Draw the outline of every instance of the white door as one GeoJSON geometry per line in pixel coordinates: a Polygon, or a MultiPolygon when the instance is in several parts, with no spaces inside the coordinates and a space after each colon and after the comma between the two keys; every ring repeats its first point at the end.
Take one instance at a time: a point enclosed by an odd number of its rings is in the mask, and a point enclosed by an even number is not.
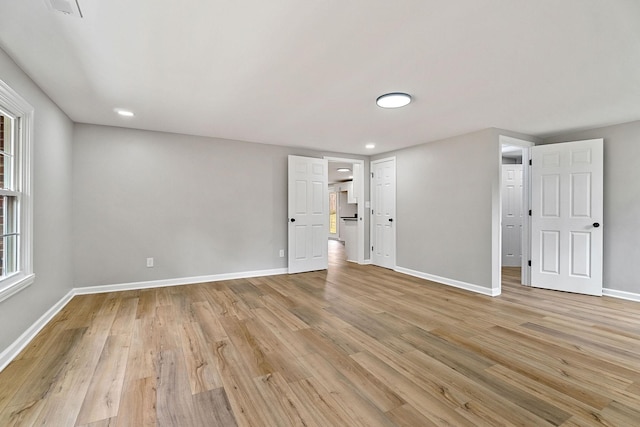
{"type": "Polygon", "coordinates": [[[329,227],[328,167],[327,160],[289,155],[288,160],[288,219],[289,223],[288,236],[288,273],[296,273],[308,271],[327,269],[328,265],[328,245],[327,238],[329,227]]]}
{"type": "Polygon", "coordinates": [[[532,147],[532,251],[531,285],[536,287],[602,296],[603,193],[603,139],[596,139],[532,147]]]}
{"type": "Polygon", "coordinates": [[[502,166],[502,266],[511,267],[520,267],[522,260],[522,249],[521,242],[523,219],[522,213],[523,175],[523,169],[522,164],[510,164],[502,166]]]}
{"type": "Polygon", "coordinates": [[[376,265],[391,269],[395,269],[396,231],[396,218],[395,214],[396,204],[396,183],[395,158],[371,162],[372,178],[372,228],[373,232],[371,237],[372,241],[372,263],[376,265]]]}

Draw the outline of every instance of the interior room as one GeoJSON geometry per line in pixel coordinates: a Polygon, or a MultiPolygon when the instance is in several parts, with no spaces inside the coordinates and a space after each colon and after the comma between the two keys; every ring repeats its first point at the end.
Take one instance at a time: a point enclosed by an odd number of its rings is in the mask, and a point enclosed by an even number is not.
{"type": "Polygon", "coordinates": [[[118,426],[122,425],[267,426],[473,426],[478,425],[633,426],[640,417],[640,2],[582,0],[519,2],[494,0],[309,2],[289,1],[202,2],[62,0],[0,1],[0,425],[118,426]]]}

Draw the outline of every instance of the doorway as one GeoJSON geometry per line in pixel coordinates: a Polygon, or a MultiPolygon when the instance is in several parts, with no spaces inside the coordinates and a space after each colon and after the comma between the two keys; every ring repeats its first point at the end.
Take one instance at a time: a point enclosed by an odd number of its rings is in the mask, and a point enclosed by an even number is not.
{"type": "Polygon", "coordinates": [[[524,184],[523,147],[502,143],[501,150],[502,155],[501,163],[501,263],[502,282],[505,276],[522,279],[523,257],[523,227],[525,219],[524,212],[524,184]]]}
{"type": "Polygon", "coordinates": [[[330,220],[329,234],[327,238],[327,244],[333,244],[337,241],[344,245],[343,253],[347,261],[355,262],[359,264],[364,264],[365,260],[364,250],[365,246],[365,207],[364,160],[348,158],[330,157],[324,157],[328,162],[329,200],[330,212],[330,220]],[[335,220],[335,228],[331,226],[335,220]]]}
{"type": "Polygon", "coordinates": [[[530,268],[528,264],[530,257],[530,218],[528,214],[530,207],[530,192],[529,169],[530,149],[535,143],[501,135],[499,139],[499,170],[494,202],[493,228],[492,281],[492,295],[500,295],[502,285],[503,273],[507,275],[511,281],[516,280],[521,284],[529,286],[530,282],[530,268]]]}
{"type": "MultiPolygon", "coordinates": [[[[521,285],[592,295],[602,295],[602,230],[601,226],[603,205],[603,139],[559,143],[537,146],[526,141],[500,136],[500,160],[502,156],[502,148],[506,146],[522,147],[523,178],[522,221],[522,240],[521,285]]],[[[501,159],[499,173],[499,182],[494,186],[492,238],[492,295],[500,295],[503,261],[503,220],[504,198],[499,185],[503,179],[501,159]]]]}

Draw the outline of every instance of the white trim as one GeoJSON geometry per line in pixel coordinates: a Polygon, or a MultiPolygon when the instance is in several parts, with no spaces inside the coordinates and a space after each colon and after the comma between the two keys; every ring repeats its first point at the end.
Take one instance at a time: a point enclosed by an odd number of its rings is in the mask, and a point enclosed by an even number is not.
{"type": "Polygon", "coordinates": [[[3,280],[8,284],[1,289],[0,290],[0,302],[4,301],[13,295],[24,289],[33,283],[35,279],[35,274],[24,275],[21,273],[15,276],[11,276],[3,280]]]}
{"type": "Polygon", "coordinates": [[[640,293],[634,293],[606,288],[602,288],[602,295],[605,296],[610,297],[627,300],[631,301],[640,302],[640,293]]]}
{"type": "Polygon", "coordinates": [[[286,268],[262,270],[244,272],[218,274],[214,275],[198,276],[191,277],[127,283],[74,288],[75,295],[80,295],[100,293],[144,289],[186,285],[218,281],[258,277],[287,274],[289,270],[286,268]]]}
{"type": "Polygon", "coordinates": [[[500,295],[500,289],[490,288],[456,280],[413,270],[401,267],[396,267],[395,271],[412,276],[435,282],[469,291],[493,297],[500,295]]]}
{"type": "Polygon", "coordinates": [[[22,97],[4,82],[0,79],[0,103],[4,112],[15,119],[18,125],[15,129],[15,141],[16,169],[15,174],[17,190],[20,194],[18,208],[18,229],[20,236],[18,243],[17,263],[18,275],[13,277],[10,276],[0,281],[0,301],[9,297],[33,283],[33,214],[32,209],[31,186],[33,179],[33,152],[32,148],[34,135],[34,108],[22,97]]]}
{"type": "Polygon", "coordinates": [[[33,324],[16,340],[4,350],[0,354],[0,372],[12,361],[53,318],[72,298],[75,294],[73,289],[55,304],[33,324]]]}
{"type": "Polygon", "coordinates": [[[371,259],[365,259],[362,263],[362,265],[370,265],[372,264],[371,259]]]}

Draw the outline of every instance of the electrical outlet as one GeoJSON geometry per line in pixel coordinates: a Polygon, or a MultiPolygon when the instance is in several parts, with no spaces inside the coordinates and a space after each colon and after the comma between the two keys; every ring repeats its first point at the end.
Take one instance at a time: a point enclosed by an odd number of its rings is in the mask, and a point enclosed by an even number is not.
{"type": "Polygon", "coordinates": [[[153,267],[154,267],[154,258],[152,257],[146,259],[146,267],[150,268],[153,267]]]}
{"type": "Polygon", "coordinates": [[[285,255],[285,253],[284,249],[281,249],[279,252],[279,256],[282,257],[286,256],[285,255]]]}

